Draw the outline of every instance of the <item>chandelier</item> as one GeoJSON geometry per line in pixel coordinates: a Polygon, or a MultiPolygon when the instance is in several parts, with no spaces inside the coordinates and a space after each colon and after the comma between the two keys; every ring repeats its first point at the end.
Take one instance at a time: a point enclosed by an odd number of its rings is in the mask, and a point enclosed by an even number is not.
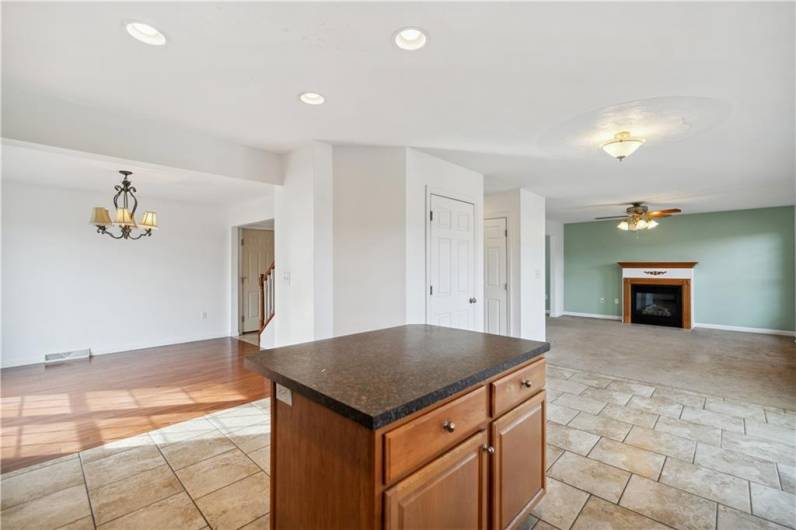
{"type": "Polygon", "coordinates": [[[93,207],[90,224],[96,226],[98,234],[105,234],[115,239],[130,239],[134,240],[151,236],[153,230],[158,230],[157,213],[153,211],[145,211],[139,223],[135,220],[135,215],[138,204],[135,194],[137,191],[128,178],[133,172],[123,170],[118,172],[124,176],[120,185],[115,186],[116,193],[113,198],[115,213],[115,218],[112,222],[108,209],[101,207],[93,207]],[[110,225],[119,227],[118,236],[107,229],[110,225]]]}

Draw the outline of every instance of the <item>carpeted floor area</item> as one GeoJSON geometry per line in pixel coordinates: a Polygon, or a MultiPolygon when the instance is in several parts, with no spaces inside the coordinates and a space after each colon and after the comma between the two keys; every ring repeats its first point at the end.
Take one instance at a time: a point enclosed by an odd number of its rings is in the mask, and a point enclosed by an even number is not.
{"type": "Polygon", "coordinates": [[[687,330],[645,325],[625,325],[617,321],[570,317],[548,318],[547,339],[553,345],[547,357],[549,361],[561,366],[634,379],[678,388],[689,389],[733,399],[745,400],[769,406],[796,409],[796,345],[792,337],[743,333],[704,329],[687,330]]]}

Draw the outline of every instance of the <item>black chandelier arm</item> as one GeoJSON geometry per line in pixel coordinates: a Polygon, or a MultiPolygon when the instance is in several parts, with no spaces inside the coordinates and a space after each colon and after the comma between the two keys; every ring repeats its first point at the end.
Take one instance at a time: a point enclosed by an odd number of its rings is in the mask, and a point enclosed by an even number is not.
{"type": "Polygon", "coordinates": [[[123,239],[124,235],[122,234],[118,236],[114,235],[113,233],[107,230],[105,226],[97,226],[97,232],[101,234],[105,234],[114,239],[123,239]]]}
{"type": "Polygon", "coordinates": [[[136,236],[129,236],[129,239],[135,240],[139,239],[143,237],[148,237],[152,235],[152,229],[148,229],[143,232],[139,234],[136,236]]]}

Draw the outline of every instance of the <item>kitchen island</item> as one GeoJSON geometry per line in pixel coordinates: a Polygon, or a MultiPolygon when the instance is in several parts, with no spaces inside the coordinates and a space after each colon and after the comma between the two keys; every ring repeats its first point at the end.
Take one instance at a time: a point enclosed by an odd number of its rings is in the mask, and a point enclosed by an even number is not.
{"type": "Polygon", "coordinates": [[[499,529],[519,527],[545,491],[545,406],[543,353],[550,349],[547,343],[425,325],[410,325],[261,351],[246,358],[246,366],[271,380],[271,529],[406,529],[413,528],[499,529]]]}

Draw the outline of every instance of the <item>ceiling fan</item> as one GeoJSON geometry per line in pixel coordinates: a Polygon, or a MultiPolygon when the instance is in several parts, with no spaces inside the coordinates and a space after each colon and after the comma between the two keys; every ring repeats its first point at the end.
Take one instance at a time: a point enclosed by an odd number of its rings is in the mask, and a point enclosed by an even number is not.
{"type": "Polygon", "coordinates": [[[634,231],[655,228],[659,224],[655,219],[668,217],[683,212],[678,208],[672,208],[654,211],[649,211],[648,206],[641,202],[633,202],[626,210],[625,215],[600,217],[594,218],[598,220],[613,219],[624,219],[616,226],[621,230],[628,231],[634,231]]]}

